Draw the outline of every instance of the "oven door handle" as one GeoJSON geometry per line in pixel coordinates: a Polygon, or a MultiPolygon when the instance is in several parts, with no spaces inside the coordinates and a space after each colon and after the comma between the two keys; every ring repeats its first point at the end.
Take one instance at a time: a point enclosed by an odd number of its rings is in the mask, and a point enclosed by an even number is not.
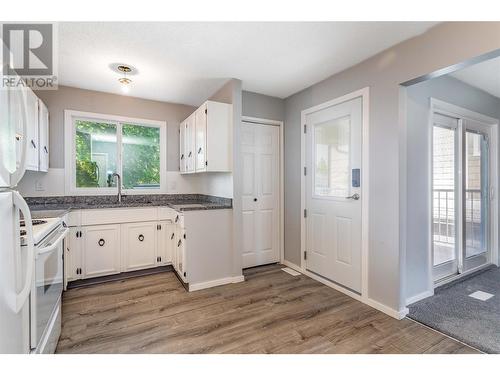
{"type": "Polygon", "coordinates": [[[55,241],[50,245],[42,248],[37,251],[37,255],[40,255],[49,253],[55,250],[63,239],[66,237],[69,231],[69,228],[66,228],[63,232],[57,239],[56,241],[55,241]]]}

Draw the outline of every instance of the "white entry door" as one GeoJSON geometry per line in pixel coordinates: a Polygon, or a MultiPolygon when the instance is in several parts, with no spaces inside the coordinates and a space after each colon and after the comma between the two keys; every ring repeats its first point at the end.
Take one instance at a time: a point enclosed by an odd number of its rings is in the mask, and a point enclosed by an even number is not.
{"type": "Polygon", "coordinates": [[[356,98],[306,115],[306,213],[306,245],[305,262],[308,270],[354,291],[361,293],[361,198],[362,98],[356,98]]]}
{"type": "Polygon", "coordinates": [[[243,122],[242,127],[243,190],[242,198],[243,220],[243,268],[278,262],[279,258],[279,230],[280,226],[279,215],[279,126],[274,126],[243,122]]]}

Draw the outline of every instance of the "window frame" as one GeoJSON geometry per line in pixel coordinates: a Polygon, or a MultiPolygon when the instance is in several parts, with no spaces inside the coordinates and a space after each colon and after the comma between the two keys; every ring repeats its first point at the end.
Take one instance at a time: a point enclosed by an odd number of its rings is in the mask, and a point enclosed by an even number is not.
{"type": "Polygon", "coordinates": [[[75,125],[77,120],[97,121],[116,125],[117,137],[117,153],[116,158],[117,168],[117,172],[123,179],[123,167],[122,162],[123,158],[122,129],[123,124],[160,128],[160,188],[130,189],[122,189],[123,194],[128,195],[139,195],[167,193],[167,125],[166,121],[162,121],[127,117],[114,115],[69,110],[65,110],[64,115],[65,119],[64,123],[65,135],[65,193],[68,195],[113,195],[117,194],[117,187],[105,188],[85,188],[76,186],[76,127],[75,125]]]}

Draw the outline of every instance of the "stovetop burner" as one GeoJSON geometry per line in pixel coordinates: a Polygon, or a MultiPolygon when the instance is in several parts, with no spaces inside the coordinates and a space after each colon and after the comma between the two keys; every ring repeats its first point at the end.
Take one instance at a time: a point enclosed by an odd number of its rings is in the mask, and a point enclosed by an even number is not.
{"type": "MultiPolygon", "coordinates": [[[[45,220],[37,219],[33,219],[32,221],[32,225],[39,225],[47,223],[47,221],[45,220]]],[[[23,227],[25,227],[25,221],[23,220],[20,221],[20,226],[23,227]]]]}

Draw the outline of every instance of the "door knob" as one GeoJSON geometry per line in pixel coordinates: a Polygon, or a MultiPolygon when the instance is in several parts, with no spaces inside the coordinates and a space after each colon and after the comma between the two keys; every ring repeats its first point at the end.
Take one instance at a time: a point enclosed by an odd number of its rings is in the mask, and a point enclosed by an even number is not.
{"type": "Polygon", "coordinates": [[[360,195],[357,193],[354,194],[350,196],[344,197],[347,199],[359,200],[360,199],[360,195]]]}
{"type": "Polygon", "coordinates": [[[257,202],[258,199],[256,198],[252,199],[255,201],[253,202],[257,202]]]}

